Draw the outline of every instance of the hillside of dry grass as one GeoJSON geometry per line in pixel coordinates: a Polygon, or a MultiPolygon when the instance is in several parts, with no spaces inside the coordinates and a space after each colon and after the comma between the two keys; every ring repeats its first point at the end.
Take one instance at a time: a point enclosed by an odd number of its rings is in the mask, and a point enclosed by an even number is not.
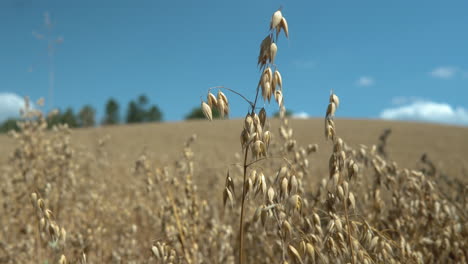
{"type": "MultiPolygon", "coordinates": [[[[204,121],[197,121],[113,126],[73,130],[71,141],[78,148],[94,149],[99,139],[108,138],[106,145],[112,163],[128,168],[141,153],[145,152],[151,155],[154,159],[162,164],[177,158],[186,139],[195,134],[199,137],[193,148],[202,170],[224,170],[226,165],[235,163],[234,153],[241,151],[239,138],[243,120],[219,120],[211,122],[204,121]]],[[[451,176],[466,180],[468,176],[468,128],[462,127],[432,124],[374,120],[359,120],[337,119],[337,131],[350,146],[358,148],[360,144],[371,146],[378,143],[378,139],[385,129],[391,129],[392,132],[388,139],[387,150],[389,154],[389,158],[397,162],[401,167],[415,168],[419,165],[421,156],[426,153],[439,169],[451,176]]],[[[323,133],[323,119],[292,119],[290,122],[299,145],[318,144],[319,150],[311,160],[313,169],[322,173],[328,170],[326,163],[329,157],[330,145],[325,139],[323,133]]],[[[5,135],[0,135],[0,144],[3,148],[0,152],[0,162],[5,163],[14,146],[13,140],[5,135]]],[[[279,120],[273,119],[270,124],[271,130],[278,136],[279,120]]]]}

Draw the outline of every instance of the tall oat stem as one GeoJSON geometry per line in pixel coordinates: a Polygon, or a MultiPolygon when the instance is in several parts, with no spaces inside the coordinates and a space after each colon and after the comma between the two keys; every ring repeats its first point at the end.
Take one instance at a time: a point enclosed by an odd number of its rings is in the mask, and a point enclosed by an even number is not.
{"type": "Polygon", "coordinates": [[[351,237],[351,228],[349,219],[348,215],[347,200],[346,198],[344,202],[345,218],[347,227],[348,237],[349,249],[350,247],[351,263],[354,264],[355,264],[354,255],[354,254],[351,237]]]}
{"type": "Polygon", "coordinates": [[[239,235],[239,242],[240,246],[239,251],[239,263],[242,264],[243,262],[244,234],[243,229],[244,219],[245,195],[246,188],[245,187],[247,175],[247,170],[248,166],[247,162],[248,152],[246,149],[244,157],[243,174],[243,185],[242,189],[243,189],[242,195],[241,210],[240,222],[239,235]]]}

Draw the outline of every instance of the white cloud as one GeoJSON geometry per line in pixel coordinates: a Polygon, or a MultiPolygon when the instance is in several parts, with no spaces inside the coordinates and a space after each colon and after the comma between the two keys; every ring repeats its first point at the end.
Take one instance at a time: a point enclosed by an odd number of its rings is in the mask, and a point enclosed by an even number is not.
{"type": "Polygon", "coordinates": [[[12,93],[0,93],[0,122],[2,122],[9,118],[15,117],[19,117],[19,112],[21,108],[24,108],[24,98],[16,94],[12,93]]]}
{"type": "Polygon", "coordinates": [[[299,113],[295,113],[291,116],[294,118],[299,119],[306,119],[310,117],[308,113],[304,112],[297,112],[299,113]]]}
{"type": "Polygon", "coordinates": [[[359,86],[366,87],[374,85],[375,82],[373,78],[368,76],[363,76],[359,78],[356,83],[359,86]]]}
{"type": "Polygon", "coordinates": [[[441,103],[430,101],[419,100],[408,104],[393,108],[385,109],[381,112],[380,117],[384,119],[404,120],[419,121],[426,121],[431,122],[453,124],[464,125],[468,125],[468,110],[461,107],[454,107],[446,103],[441,103]]]}
{"type": "Polygon", "coordinates": [[[436,68],[430,72],[430,75],[436,78],[445,79],[450,79],[454,77],[459,71],[459,69],[455,67],[449,66],[443,66],[436,68]]]}

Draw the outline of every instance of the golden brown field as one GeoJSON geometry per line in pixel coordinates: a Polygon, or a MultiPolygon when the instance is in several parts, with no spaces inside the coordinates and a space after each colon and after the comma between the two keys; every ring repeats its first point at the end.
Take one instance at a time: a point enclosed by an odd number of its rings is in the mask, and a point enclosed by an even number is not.
{"type": "MultiPolygon", "coordinates": [[[[198,121],[71,130],[65,124],[47,129],[48,118],[36,109],[24,108],[25,121],[19,123],[20,131],[0,137],[1,214],[0,219],[0,263],[186,263],[190,264],[209,263],[339,263],[468,263],[468,186],[467,179],[468,129],[460,127],[371,120],[343,120],[334,118],[340,103],[338,96],[332,92],[329,97],[324,119],[290,120],[286,115],[282,92],[282,77],[274,61],[280,32],[288,37],[288,24],[279,9],[272,16],[269,35],[262,41],[258,63],[262,71],[254,102],[244,98],[251,108],[243,120],[198,121]],[[265,109],[257,107],[257,101],[270,102],[279,106],[280,119],[267,117],[265,109]]],[[[202,102],[201,108],[207,118],[212,119],[215,107],[222,116],[229,113],[230,105],[224,91],[236,92],[225,87],[209,88],[206,102],[202,102]]]]}
{"type": "MultiPolygon", "coordinates": [[[[58,179],[49,179],[51,191],[44,199],[53,212],[60,210],[60,215],[56,215],[57,224],[64,227],[67,233],[67,244],[64,250],[69,258],[78,259],[81,252],[86,252],[88,263],[131,263],[152,262],[151,246],[157,241],[170,241],[171,246],[177,247],[177,240],[163,224],[161,217],[173,217],[172,209],[165,202],[162,195],[154,192],[163,192],[156,179],[156,172],[135,172],[136,161],[145,155],[145,163],[153,169],[167,167],[172,169],[184,162],[183,156],[184,142],[194,133],[198,138],[192,145],[194,170],[193,179],[200,205],[209,206],[199,221],[213,221],[213,223],[198,223],[202,232],[219,232],[215,235],[208,233],[199,235],[215,241],[199,241],[212,250],[224,250],[226,259],[214,259],[212,253],[201,251],[200,258],[208,258],[203,263],[221,263],[234,261],[233,252],[236,246],[236,231],[238,224],[229,208],[224,214],[222,196],[228,167],[239,191],[241,175],[234,164],[242,164],[234,155],[241,152],[238,129],[242,126],[243,120],[222,120],[212,122],[200,121],[124,126],[115,126],[73,130],[69,136],[72,153],[70,160],[60,164],[68,168],[57,177],[69,177],[67,171],[73,171],[74,181],[65,183],[62,191],[58,189],[58,179]],[[147,177],[155,177],[152,187],[148,190],[147,177]],[[62,192],[61,203],[56,205],[57,194],[62,192]]],[[[399,166],[417,170],[426,167],[420,160],[422,154],[426,152],[438,170],[433,182],[441,182],[440,174],[447,174],[449,179],[458,179],[466,185],[468,144],[468,128],[414,123],[369,120],[336,120],[340,135],[351,147],[359,149],[361,144],[371,146],[378,143],[378,137],[386,127],[392,130],[386,147],[390,160],[397,162],[399,166]]],[[[0,259],[2,263],[50,263],[54,257],[54,247],[46,244],[47,238],[39,239],[37,231],[38,220],[29,199],[29,193],[34,191],[18,174],[19,166],[12,159],[14,152],[22,149],[21,143],[3,134],[0,138],[2,178],[2,237],[0,259]]],[[[292,119],[291,123],[298,145],[318,144],[318,152],[310,154],[308,171],[302,180],[304,194],[316,195],[321,179],[328,179],[328,160],[332,146],[323,138],[323,119],[298,120],[292,119]]],[[[53,166],[56,158],[48,157],[53,159],[37,166],[45,172],[54,172],[61,169],[53,166]]],[[[278,165],[264,170],[267,181],[273,182],[278,165]]],[[[280,125],[279,120],[271,120],[271,131],[277,131],[280,125]]],[[[44,136],[48,138],[53,134],[59,134],[59,143],[66,137],[60,132],[49,132],[44,136]]],[[[259,247],[275,247],[275,241],[263,242],[259,247]]],[[[252,218],[256,208],[250,208],[247,218],[252,218]]],[[[356,214],[363,216],[357,199],[356,214]]],[[[365,196],[357,189],[355,196],[365,196]]],[[[58,149],[56,154],[60,155],[66,150],[58,149]]],[[[268,264],[268,256],[262,256],[268,264]]],[[[273,141],[282,141],[276,136],[273,141]]],[[[173,195],[184,195],[175,191],[173,195]]]]}

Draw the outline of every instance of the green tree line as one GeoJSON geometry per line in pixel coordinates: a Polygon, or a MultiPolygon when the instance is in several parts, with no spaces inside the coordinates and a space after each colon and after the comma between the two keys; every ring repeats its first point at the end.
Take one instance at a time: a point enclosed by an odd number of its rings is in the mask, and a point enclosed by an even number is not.
{"type": "MultiPolygon", "coordinates": [[[[68,126],[73,128],[82,127],[93,127],[99,124],[104,125],[114,125],[124,123],[130,124],[134,123],[157,122],[163,121],[163,113],[156,104],[150,104],[149,98],[143,94],[130,101],[127,106],[125,117],[123,119],[120,114],[121,109],[119,103],[113,98],[108,99],[104,106],[104,114],[102,119],[100,122],[96,120],[96,111],[94,107],[88,104],[83,106],[76,114],[72,108],[67,108],[63,111],[59,110],[57,114],[48,117],[48,123],[49,127],[59,124],[68,124],[68,126]]],[[[11,118],[6,120],[2,123],[0,123],[0,133],[2,133],[18,129],[17,122],[20,120],[11,118]]],[[[185,115],[185,120],[196,119],[205,119],[201,107],[194,107],[189,113],[185,115]]],[[[217,109],[213,109],[213,118],[220,118],[220,115],[217,109]]],[[[287,113],[289,116],[290,112],[287,113]]]]}

